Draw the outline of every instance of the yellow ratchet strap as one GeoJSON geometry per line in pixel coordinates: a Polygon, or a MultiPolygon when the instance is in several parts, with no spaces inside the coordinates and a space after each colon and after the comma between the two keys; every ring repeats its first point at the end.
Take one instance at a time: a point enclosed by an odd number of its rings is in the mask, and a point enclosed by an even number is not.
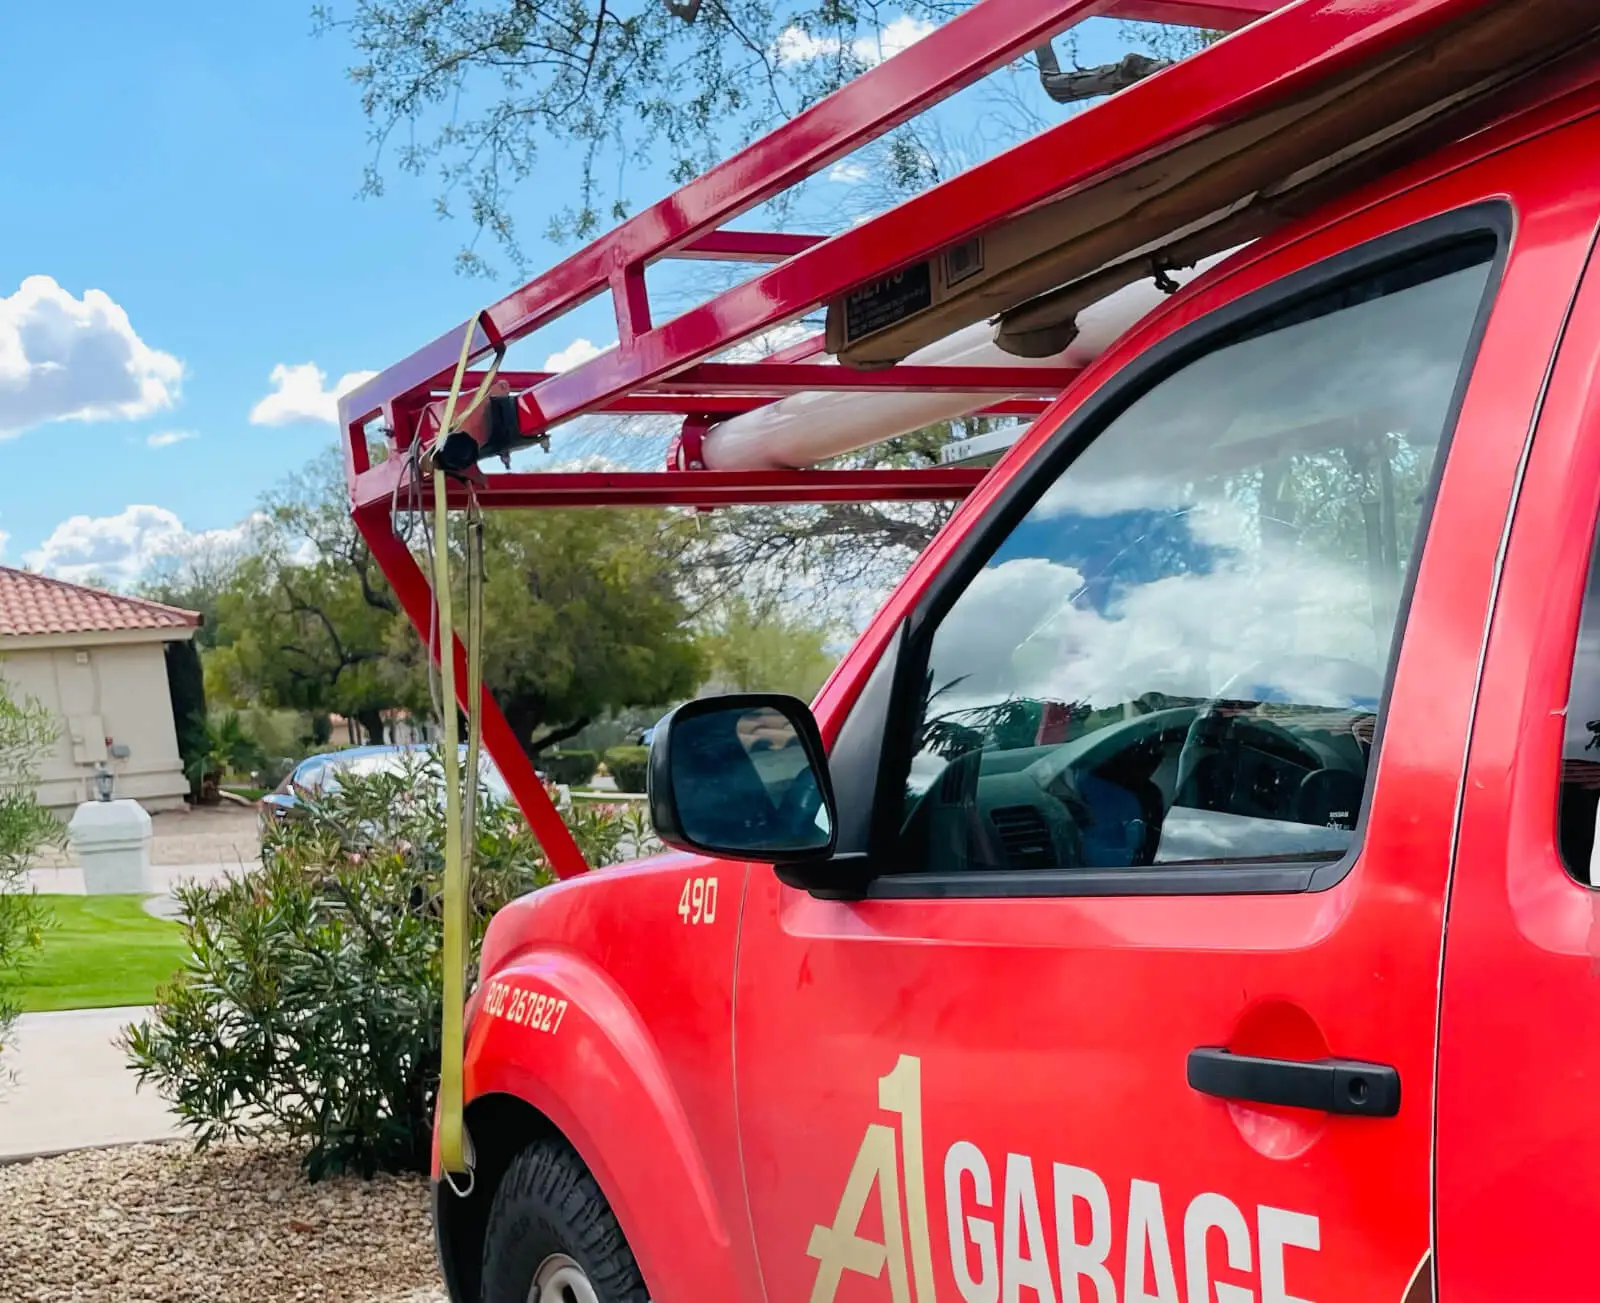
{"type": "MultiPolygon", "coordinates": [[[[438,649],[441,684],[441,720],[446,793],[445,864],[443,895],[443,982],[438,1140],[441,1169],[447,1177],[472,1173],[464,1133],[464,1018],[472,856],[475,845],[475,822],[481,730],[481,683],[482,577],[481,520],[474,494],[469,522],[467,593],[467,671],[468,763],[464,814],[456,710],[454,635],[448,535],[447,475],[433,462],[434,520],[433,588],[437,607],[438,649]]],[[[470,320],[436,437],[436,448],[455,427],[456,410],[482,313],[470,320]]],[[[500,349],[460,419],[464,421],[486,397],[500,366],[500,349]]]]}

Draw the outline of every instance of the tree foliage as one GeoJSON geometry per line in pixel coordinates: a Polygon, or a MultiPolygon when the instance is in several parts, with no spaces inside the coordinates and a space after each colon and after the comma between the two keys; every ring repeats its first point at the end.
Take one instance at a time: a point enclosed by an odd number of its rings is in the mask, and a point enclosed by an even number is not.
{"type": "Polygon", "coordinates": [[[724,603],[710,616],[701,641],[709,672],[709,685],[723,691],[780,691],[808,700],[816,694],[838,659],[828,648],[831,632],[828,624],[769,598],[761,601],[738,594],[724,603]]]}
{"type": "Polygon", "coordinates": [[[208,649],[216,645],[219,602],[234,580],[248,547],[248,535],[244,532],[223,531],[190,537],[180,545],[158,556],[137,586],[136,595],[201,614],[201,622],[193,641],[199,648],[208,649]]]}
{"type": "MultiPolygon", "coordinates": [[[[486,622],[484,677],[530,754],[570,736],[599,714],[631,706],[652,706],[687,695],[697,687],[702,666],[680,581],[680,561],[699,533],[681,514],[619,511],[490,513],[486,526],[486,622]]],[[[226,584],[216,597],[215,647],[206,654],[206,693],[219,705],[294,709],[322,717],[335,713],[358,719],[371,742],[383,741],[383,712],[396,707],[426,714],[431,708],[426,649],[350,519],[338,457],[330,454],[271,493],[226,584]]],[[[454,575],[461,614],[462,534],[456,533],[454,575]]]]}
{"type": "Polygon", "coordinates": [[[406,688],[389,663],[389,650],[400,608],[348,513],[340,457],[331,451],[267,495],[244,552],[216,601],[216,647],[208,667],[208,689],[237,704],[260,704],[325,715],[336,713],[360,720],[370,742],[382,741],[382,711],[402,703],[406,688]]]}
{"type": "MultiPolygon", "coordinates": [[[[849,0],[652,0],[621,6],[610,0],[328,0],[313,9],[316,27],[347,42],[354,58],[348,70],[370,124],[374,154],[363,183],[368,194],[382,194],[387,171],[439,177],[438,211],[464,210],[476,235],[458,257],[464,271],[491,270],[475,237],[487,232],[520,273],[527,270],[526,236],[513,215],[516,195],[553,153],[572,198],[542,235],[585,238],[627,215],[633,195],[625,178],[638,170],[681,184],[965,9],[971,0],[902,0],[895,14],[849,0]]],[[[925,122],[905,124],[868,148],[874,177],[900,198],[957,169],[939,145],[939,125],[925,122]]],[[[1055,55],[1042,49],[1013,70],[1068,104],[1111,92],[1130,80],[1125,62],[1061,74],[1055,55]]],[[[1021,137],[1038,124],[1038,109],[1013,89],[1004,89],[988,102],[985,153],[1021,137]]],[[[1162,59],[1193,49],[1206,35],[1129,24],[1128,43],[1162,59]]],[[[1070,32],[1057,42],[1071,62],[1076,47],[1070,32]]]]}
{"type": "MultiPolygon", "coordinates": [[[[604,184],[608,164],[665,161],[673,181],[685,181],[741,143],[815,101],[882,57],[874,9],[829,1],[814,7],[761,0],[652,0],[626,7],[599,0],[356,0],[349,5],[325,4],[314,11],[320,29],[341,32],[355,53],[349,72],[370,122],[377,155],[366,176],[367,191],[381,194],[385,166],[419,174],[435,170],[442,179],[441,212],[462,198],[475,229],[490,232],[520,268],[524,245],[509,202],[517,184],[533,175],[545,150],[553,145],[581,160],[571,203],[557,220],[555,234],[584,236],[628,211],[627,192],[604,184]]],[[[905,13],[911,23],[964,7],[910,0],[905,13]]],[[[470,247],[460,255],[464,268],[483,269],[482,257],[470,247]]]]}
{"type": "Polygon", "coordinates": [[[700,683],[702,660],[681,588],[678,560],[693,539],[694,523],[667,511],[514,511],[489,515],[486,526],[484,678],[524,747],[532,754],[572,736],[602,712],[671,701],[691,694],[700,683]]]}
{"type": "Polygon", "coordinates": [[[6,1048],[17,1009],[15,989],[18,970],[40,943],[43,917],[26,877],[30,861],[43,847],[61,843],[63,826],[37,802],[35,787],[39,766],[58,736],[48,710],[33,699],[20,699],[4,678],[0,676],[0,1052],[6,1048]]]}

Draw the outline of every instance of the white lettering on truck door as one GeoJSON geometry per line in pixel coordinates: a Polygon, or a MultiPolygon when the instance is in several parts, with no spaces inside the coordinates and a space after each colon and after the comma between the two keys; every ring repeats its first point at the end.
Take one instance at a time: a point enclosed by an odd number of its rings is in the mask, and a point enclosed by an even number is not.
{"type": "MultiPolygon", "coordinates": [[[[1128,1185],[1120,1294],[1112,1266],[1114,1212],[1108,1188],[1102,1176],[1084,1167],[1052,1162],[1055,1267],[1032,1155],[1007,1153],[998,1201],[991,1162],[975,1143],[959,1139],[948,1147],[941,1166],[951,1274],[963,1303],[1329,1303],[1288,1293],[1287,1249],[1321,1251],[1317,1216],[1258,1205],[1253,1245],[1250,1220],[1235,1202],[1218,1192],[1200,1192],[1189,1202],[1178,1224],[1185,1290],[1181,1293],[1161,1187],[1152,1181],[1132,1177],[1128,1185]],[[1222,1265],[1236,1279],[1258,1272],[1260,1294],[1243,1284],[1214,1278],[1222,1265]]],[[[809,1303],[834,1303],[845,1272],[885,1281],[889,1303],[939,1303],[934,1281],[924,1151],[920,1059],[901,1055],[893,1071],[879,1079],[878,1107],[897,1118],[895,1124],[869,1123],[850,1170],[831,1225],[813,1226],[805,1252],[819,1262],[809,1303]],[[875,1193],[883,1229],[883,1242],[861,1236],[861,1223],[875,1193]]]]}

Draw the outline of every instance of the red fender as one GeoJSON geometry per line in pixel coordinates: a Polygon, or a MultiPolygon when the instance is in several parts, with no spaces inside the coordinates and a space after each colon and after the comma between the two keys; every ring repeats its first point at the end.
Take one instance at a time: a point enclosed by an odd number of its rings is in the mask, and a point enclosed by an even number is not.
{"type": "Polygon", "coordinates": [[[705,1159],[660,1054],[623,992],[598,968],[574,953],[534,950],[485,981],[471,1001],[466,1063],[466,1099],[497,1092],[519,1097],[545,1116],[571,1143],[595,1177],[615,1213],[657,1303],[693,1303],[741,1296],[727,1220],[715,1194],[705,1159]]]}

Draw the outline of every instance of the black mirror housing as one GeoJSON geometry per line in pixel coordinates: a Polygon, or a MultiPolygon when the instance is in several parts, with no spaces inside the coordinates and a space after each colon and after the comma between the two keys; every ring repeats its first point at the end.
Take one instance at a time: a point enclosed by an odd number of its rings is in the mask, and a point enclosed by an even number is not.
{"type": "Polygon", "coordinates": [[[676,849],[724,858],[795,864],[829,857],[837,837],[837,811],[820,731],[808,706],[793,696],[769,693],[744,693],[701,698],[680,706],[657,725],[651,742],[647,782],[648,802],[654,830],[662,842],[676,849]]]}

